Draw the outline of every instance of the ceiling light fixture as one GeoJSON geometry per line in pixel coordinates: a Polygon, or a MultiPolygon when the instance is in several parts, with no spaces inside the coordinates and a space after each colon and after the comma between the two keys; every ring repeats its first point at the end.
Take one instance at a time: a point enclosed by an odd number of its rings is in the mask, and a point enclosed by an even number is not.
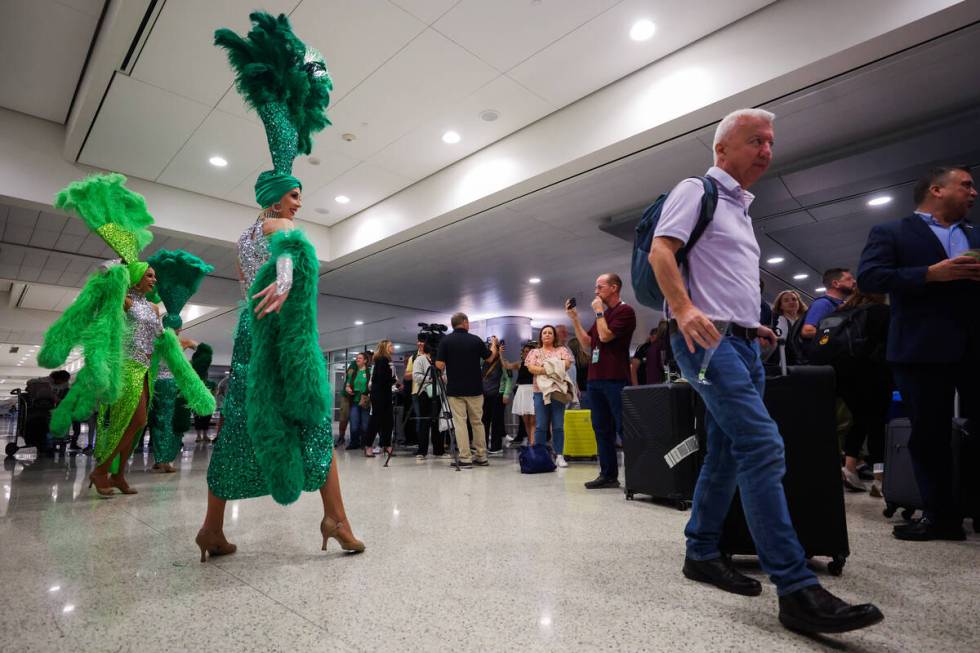
{"type": "Polygon", "coordinates": [[[867,202],[867,205],[872,207],[885,205],[891,202],[893,198],[890,196],[884,195],[882,196],[874,197],[867,202]]]}
{"type": "Polygon", "coordinates": [[[217,155],[210,157],[209,162],[213,166],[221,168],[228,166],[228,161],[222,157],[217,155]]]}
{"type": "Polygon", "coordinates": [[[350,202],[350,198],[344,195],[339,195],[335,197],[335,201],[341,204],[347,204],[350,202]]]}
{"type": "Polygon", "coordinates": [[[460,142],[461,138],[460,134],[454,131],[450,130],[445,132],[442,136],[442,142],[449,144],[455,144],[460,142]]]}
{"type": "Polygon", "coordinates": [[[630,30],[630,38],[635,41],[640,42],[649,40],[654,34],[656,28],[654,23],[647,19],[642,19],[635,22],[630,30]]]}
{"type": "Polygon", "coordinates": [[[357,326],[360,326],[364,324],[364,322],[360,320],[357,320],[353,323],[357,326]]]}
{"type": "Polygon", "coordinates": [[[533,277],[528,280],[530,284],[539,284],[541,281],[541,279],[537,277],[533,277]]]}
{"type": "Polygon", "coordinates": [[[776,256],[777,257],[772,257],[766,260],[767,264],[775,265],[784,262],[784,257],[776,256]]]}
{"type": "Polygon", "coordinates": [[[325,208],[321,207],[319,207],[315,209],[316,214],[317,213],[323,215],[329,214],[329,210],[325,208]]]}
{"type": "Polygon", "coordinates": [[[793,276],[793,279],[798,280],[802,280],[808,278],[809,274],[805,273],[800,273],[793,276]]]}
{"type": "Polygon", "coordinates": [[[826,292],[826,287],[821,286],[814,289],[815,292],[817,292],[821,293],[826,292]]]}
{"type": "Polygon", "coordinates": [[[500,115],[498,111],[492,109],[488,109],[481,112],[479,116],[483,121],[490,122],[496,121],[500,115]]]}

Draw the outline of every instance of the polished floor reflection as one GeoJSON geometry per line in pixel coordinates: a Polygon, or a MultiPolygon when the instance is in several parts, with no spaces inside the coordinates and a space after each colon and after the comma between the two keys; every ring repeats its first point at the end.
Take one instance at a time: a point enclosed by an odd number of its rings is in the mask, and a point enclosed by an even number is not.
{"type": "Polygon", "coordinates": [[[841,578],[820,576],[829,588],[847,598],[875,601],[887,616],[883,624],[863,632],[815,641],[784,631],[775,620],[775,593],[769,584],[760,598],[735,597],[685,581],[680,574],[686,513],[643,501],[627,502],[620,491],[586,491],[581,484],[596,474],[592,464],[574,464],[553,474],[521,476],[513,457],[491,459],[491,467],[453,472],[444,461],[400,456],[385,470],[382,459],[344,453],[338,455],[345,498],[354,530],[369,546],[365,555],[345,556],[332,541],[328,552],[319,551],[320,498],[308,494],[286,509],[267,498],[229,503],[226,532],[239,553],[200,564],[193,539],[203,516],[209,447],[188,436],[176,475],[150,474],[151,457],[137,454],[128,479],[140,494],[100,499],[86,485],[92,459],[83,455],[36,460],[31,450],[5,462],[0,497],[0,650],[5,651],[451,651],[953,651],[980,651],[980,537],[971,533],[967,542],[914,544],[895,541],[876,501],[865,495],[847,497],[852,554],[841,578]]]}

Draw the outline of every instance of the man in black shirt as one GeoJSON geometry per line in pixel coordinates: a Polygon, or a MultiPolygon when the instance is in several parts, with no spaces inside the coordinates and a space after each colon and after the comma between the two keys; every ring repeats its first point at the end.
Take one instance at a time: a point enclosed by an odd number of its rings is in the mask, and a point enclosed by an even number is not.
{"type": "Polygon", "coordinates": [[[436,368],[447,373],[447,395],[453,419],[461,466],[470,467],[474,464],[487,467],[486,437],[482,420],[483,404],[483,388],[481,364],[483,360],[494,360],[497,355],[498,346],[496,337],[492,338],[490,348],[478,337],[469,333],[469,319],[464,313],[455,313],[450,320],[454,332],[444,337],[439,345],[436,358],[436,368]],[[472,431],[475,455],[471,454],[467,433],[467,420],[472,431]]]}

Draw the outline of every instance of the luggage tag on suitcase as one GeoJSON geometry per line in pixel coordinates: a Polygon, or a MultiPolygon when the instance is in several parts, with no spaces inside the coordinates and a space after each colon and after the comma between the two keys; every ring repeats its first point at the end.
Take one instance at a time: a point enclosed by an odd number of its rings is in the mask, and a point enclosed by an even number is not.
{"type": "Polygon", "coordinates": [[[696,437],[692,435],[688,438],[682,441],[672,449],[665,454],[664,459],[669,469],[673,468],[685,458],[698,451],[700,448],[696,437]]]}

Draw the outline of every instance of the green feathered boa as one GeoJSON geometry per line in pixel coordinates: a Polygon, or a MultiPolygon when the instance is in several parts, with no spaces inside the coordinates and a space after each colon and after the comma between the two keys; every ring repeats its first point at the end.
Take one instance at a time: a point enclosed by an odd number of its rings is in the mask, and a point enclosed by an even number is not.
{"type": "Polygon", "coordinates": [[[211,415],[215,409],[215,398],[199,377],[183,354],[182,348],[178,338],[173,330],[168,328],[157,338],[155,345],[156,352],[166,363],[173,374],[177,387],[192,411],[199,415],[211,415]]]}
{"type": "Polygon", "coordinates": [[[113,404],[120,398],[122,387],[120,374],[123,358],[123,343],[127,328],[123,306],[129,284],[129,271],[125,265],[117,265],[104,272],[93,274],[88,280],[78,297],[45,333],[43,345],[38,354],[38,361],[41,366],[52,369],[61,367],[74,347],[80,346],[86,363],[78,373],[68,393],[52,413],[50,431],[58,437],[67,433],[72,421],[86,421],[100,403],[113,404]]]}
{"type": "MultiPolygon", "coordinates": [[[[287,300],[278,314],[274,313],[253,321],[252,353],[247,378],[247,423],[255,456],[273,498],[280,504],[288,504],[300,497],[304,484],[304,471],[300,435],[302,428],[318,426],[330,413],[332,399],[325,361],[319,347],[317,323],[317,291],[319,267],[314,248],[300,230],[275,232],[269,242],[270,258],[258,272],[251,289],[252,296],[276,280],[276,258],[290,254],[294,263],[293,284],[287,300]]],[[[245,310],[254,310],[258,300],[252,299],[245,310]]]]}

